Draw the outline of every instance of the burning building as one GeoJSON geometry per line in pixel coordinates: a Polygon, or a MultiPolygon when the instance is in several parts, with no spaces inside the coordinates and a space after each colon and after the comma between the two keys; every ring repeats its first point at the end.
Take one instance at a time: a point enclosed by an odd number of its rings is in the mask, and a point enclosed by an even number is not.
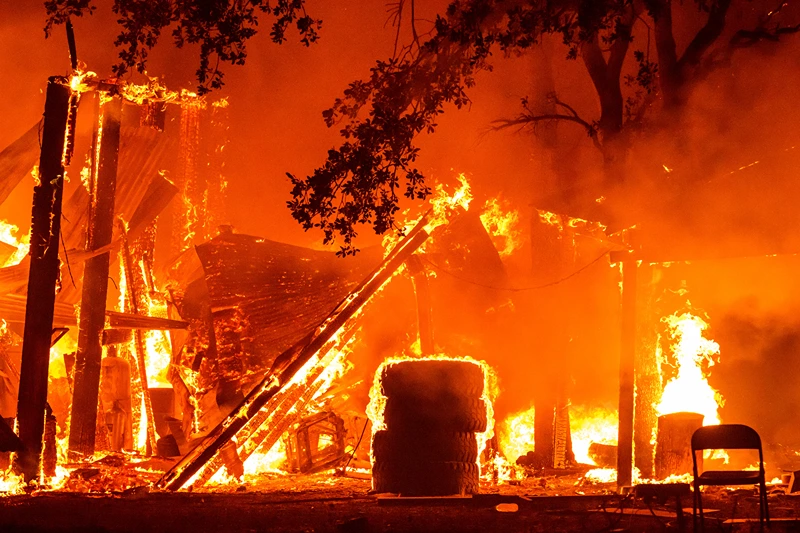
{"type": "MultiPolygon", "coordinates": [[[[752,186],[766,174],[787,175],[798,170],[793,146],[726,173],[694,185],[690,193],[654,194],[643,186],[609,186],[611,200],[575,179],[575,193],[521,194],[515,175],[501,195],[485,182],[499,180],[500,155],[477,167],[488,175],[452,172],[429,187],[408,171],[410,210],[399,212],[395,184],[385,191],[387,168],[373,168],[396,150],[393,173],[415,159],[399,141],[368,162],[352,160],[356,143],[328,151],[329,160],[305,181],[289,175],[294,188],[289,210],[301,224],[347,240],[341,253],[271,233],[264,213],[249,213],[229,195],[259,165],[230,156],[247,141],[234,131],[243,114],[235,99],[173,88],[158,79],[103,78],[78,62],[73,49],[71,74],[49,78],[43,118],[0,153],[0,205],[33,182],[32,223],[29,233],[18,220],[0,225],[0,472],[0,494],[30,499],[45,492],[124,495],[152,491],[152,497],[256,491],[277,493],[323,486],[379,499],[382,505],[409,505],[418,498],[472,499],[503,512],[535,495],[588,505],[627,505],[628,490],[672,496],[692,480],[691,434],[701,426],[738,422],[754,426],[762,436],[769,479],[796,471],[800,437],[775,405],[794,402],[779,368],[794,369],[794,283],[796,214],[771,192],[752,186]],[[343,168],[351,180],[366,172],[372,196],[348,192],[336,207],[319,184],[343,168]],[[347,223],[353,218],[394,231],[355,254],[347,223]],[[256,220],[244,234],[231,224],[244,218],[256,220]]],[[[354,84],[324,117],[354,140],[375,125],[353,123],[361,106],[382,102],[380,88],[354,84]]],[[[617,169],[606,125],[581,119],[582,110],[550,95],[551,113],[585,128],[601,153],[608,177],[617,169]]],[[[448,68],[436,56],[392,83],[428,81],[448,68]]],[[[705,465],[751,466],[753,457],[707,453],[705,465]]],[[[665,181],[676,179],[672,162],[657,165],[665,181]]],[[[364,183],[331,182],[349,192],[364,183]]],[[[789,199],[797,192],[793,181],[781,189],[789,199]]],[[[379,63],[370,83],[386,74],[379,63]]],[[[575,162],[563,161],[558,170],[567,173],[575,162]]]]}

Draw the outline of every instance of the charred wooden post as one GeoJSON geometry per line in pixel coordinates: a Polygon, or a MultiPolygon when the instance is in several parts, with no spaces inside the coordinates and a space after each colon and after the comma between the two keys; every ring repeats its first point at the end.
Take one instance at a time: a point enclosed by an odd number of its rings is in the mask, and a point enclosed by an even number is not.
{"type": "Polygon", "coordinates": [[[636,307],[637,261],[627,259],[622,262],[621,274],[622,278],[621,333],[619,382],[619,417],[617,467],[617,487],[630,486],[632,481],[634,398],[634,387],[636,324],[636,307]]]}
{"type": "Polygon", "coordinates": [[[657,354],[657,332],[654,326],[658,320],[654,310],[655,302],[655,293],[653,289],[660,275],[659,267],[642,265],[639,268],[639,275],[645,282],[638,292],[638,315],[643,318],[636,323],[635,388],[636,392],[635,403],[634,434],[634,464],[644,478],[652,478],[654,471],[653,459],[654,447],[651,441],[658,422],[658,417],[655,406],[659,401],[663,387],[657,354]]]}
{"type": "MultiPolygon", "coordinates": [[[[140,382],[146,418],[147,450],[148,455],[155,453],[157,446],[155,432],[155,422],[147,377],[146,360],[146,348],[143,331],[136,328],[133,332],[135,358],[140,382]]],[[[139,314],[139,295],[136,288],[133,260],[127,238],[124,222],[120,221],[122,229],[122,249],[123,267],[125,271],[126,281],[127,300],[130,304],[133,314],[139,314]]]]}
{"type": "Polygon", "coordinates": [[[424,228],[429,212],[386,257],[380,265],[336,307],[318,328],[277,357],[270,372],[245,398],[236,409],[210,432],[207,437],[185,456],[156,483],[157,487],[172,490],[180,489],[238,433],[291,379],[315,355],[326,353],[337,344],[336,336],[347,322],[357,314],[365,303],[389,280],[396,271],[429,237],[424,228]]]}
{"type": "Polygon", "coordinates": [[[38,179],[34,187],[30,241],[30,261],[17,412],[18,434],[26,448],[17,455],[16,466],[28,482],[38,479],[42,452],[48,380],[49,358],[56,291],[60,265],[58,256],[63,188],[65,148],[68,136],[67,127],[70,110],[71,91],[67,80],[53,77],[49,80],[47,88],[38,179]]]}
{"type": "Polygon", "coordinates": [[[406,261],[406,265],[411,275],[416,298],[418,323],[418,331],[420,343],[420,347],[422,355],[429,355],[435,353],[435,349],[433,333],[432,311],[430,291],[426,270],[421,260],[418,255],[414,254],[406,261]]]}
{"type": "MultiPolygon", "coordinates": [[[[75,372],[75,381],[69,437],[69,453],[77,457],[92,455],[95,451],[95,443],[98,397],[103,350],[101,340],[105,322],[105,310],[109,275],[110,253],[106,252],[89,259],[85,262],[79,323],[78,347],[75,372]]],[[[90,205],[90,218],[87,230],[86,249],[92,251],[109,244],[112,240],[122,104],[121,99],[116,97],[103,105],[101,138],[94,141],[100,143],[97,176],[92,185],[90,205]]]]}
{"type": "Polygon", "coordinates": [[[691,438],[693,433],[703,425],[704,415],[696,413],[680,412],[659,416],[658,421],[658,428],[655,458],[655,473],[657,479],[664,479],[671,475],[680,475],[692,472],[693,464],[691,452],[691,438]]]}

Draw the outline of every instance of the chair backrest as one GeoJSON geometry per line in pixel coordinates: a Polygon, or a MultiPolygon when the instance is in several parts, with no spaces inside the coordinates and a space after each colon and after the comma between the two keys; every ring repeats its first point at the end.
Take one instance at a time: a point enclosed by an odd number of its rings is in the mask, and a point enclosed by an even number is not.
{"type": "Polygon", "coordinates": [[[692,453],[698,450],[715,449],[751,449],[758,450],[761,454],[761,440],[757,432],[752,428],[748,426],[740,424],[722,424],[702,427],[695,431],[692,437],[691,441],[692,453]]]}

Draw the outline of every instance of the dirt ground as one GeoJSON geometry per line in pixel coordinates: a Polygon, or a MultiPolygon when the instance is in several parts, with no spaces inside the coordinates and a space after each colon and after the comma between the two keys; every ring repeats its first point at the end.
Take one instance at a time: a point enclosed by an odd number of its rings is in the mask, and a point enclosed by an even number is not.
{"type": "MultiPolygon", "coordinates": [[[[581,483],[578,476],[545,476],[528,478],[515,485],[484,484],[481,494],[465,498],[412,499],[371,494],[370,481],[321,474],[310,476],[267,476],[242,484],[211,487],[203,492],[157,492],[143,487],[112,493],[40,492],[0,498],[0,531],[5,532],[200,532],[326,532],[349,533],[398,532],[638,532],[676,530],[692,531],[691,497],[682,498],[682,507],[687,508],[682,528],[676,513],[676,504],[673,497],[662,503],[615,495],[611,485],[587,485],[581,483]]],[[[758,520],[740,521],[758,517],[758,498],[752,489],[717,489],[704,492],[705,507],[710,510],[706,523],[708,531],[758,531],[758,520]],[[721,523],[731,518],[738,519],[736,524],[721,523]]],[[[770,512],[774,520],[770,531],[800,531],[800,497],[786,496],[779,487],[774,487],[769,498],[770,512]]]]}

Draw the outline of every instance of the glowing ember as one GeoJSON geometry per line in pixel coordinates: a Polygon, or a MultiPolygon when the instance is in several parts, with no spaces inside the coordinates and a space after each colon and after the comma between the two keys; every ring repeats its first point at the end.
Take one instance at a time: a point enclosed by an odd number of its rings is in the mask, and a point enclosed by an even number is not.
{"type": "Polygon", "coordinates": [[[658,416],[680,412],[692,412],[704,415],[704,425],[720,424],[718,408],[723,405],[723,400],[719,392],[712,388],[707,381],[707,369],[713,366],[718,360],[720,349],[717,343],[704,337],[703,333],[709,326],[704,320],[688,312],[681,315],[675,314],[661,319],[669,326],[672,338],[676,341],[671,347],[672,356],[669,361],[677,370],[677,375],[667,382],[660,401],[657,406],[658,416]]]}
{"type": "Polygon", "coordinates": [[[616,445],[618,437],[618,413],[609,409],[584,407],[576,407],[570,407],[570,424],[573,450],[576,462],[586,464],[595,464],[587,453],[592,442],[603,444],[616,445]]]}
{"type": "Polygon", "coordinates": [[[20,494],[24,494],[25,483],[22,475],[17,475],[12,472],[12,468],[10,467],[5,471],[0,471],[0,496],[7,496],[20,494]]]}
{"type": "Polygon", "coordinates": [[[505,257],[509,256],[521,246],[521,233],[518,228],[519,220],[519,213],[515,210],[505,209],[501,206],[501,202],[498,198],[494,198],[487,201],[484,208],[484,212],[480,217],[481,221],[494,242],[501,257],[505,257]]]}

